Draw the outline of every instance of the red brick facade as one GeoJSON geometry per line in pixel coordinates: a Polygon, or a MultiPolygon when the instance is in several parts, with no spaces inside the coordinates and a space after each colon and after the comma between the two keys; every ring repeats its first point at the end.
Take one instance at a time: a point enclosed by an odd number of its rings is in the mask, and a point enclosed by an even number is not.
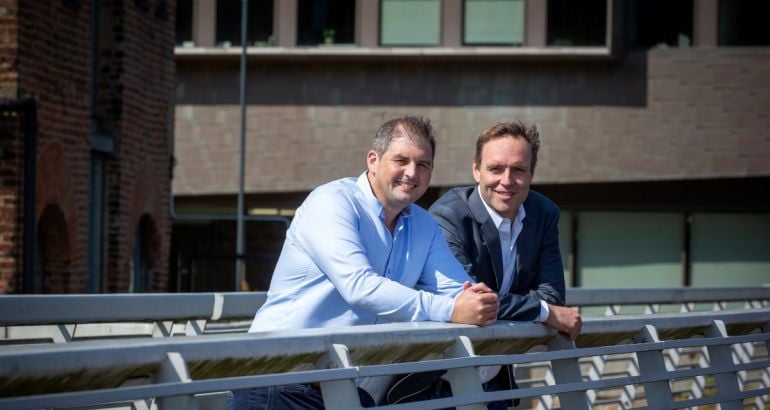
{"type": "MultiPolygon", "coordinates": [[[[21,200],[19,192],[23,177],[20,175],[22,148],[20,143],[18,113],[3,110],[0,114],[0,291],[15,287],[17,279],[16,274],[20,256],[21,216],[21,200]]],[[[18,20],[17,0],[0,0],[0,102],[16,98],[17,79],[18,75],[15,65],[18,48],[17,40],[18,20]]]]}
{"type": "MultiPolygon", "coordinates": [[[[136,229],[144,219],[149,248],[150,291],[167,291],[170,226],[168,200],[170,178],[173,80],[174,2],[160,0],[99,2],[96,34],[92,32],[92,2],[86,0],[0,1],[0,92],[0,98],[9,102],[28,95],[37,103],[37,147],[35,215],[38,259],[44,274],[39,291],[50,293],[74,293],[90,291],[127,292],[131,281],[131,259],[136,229]],[[99,150],[104,166],[104,258],[99,289],[89,289],[89,216],[93,209],[89,199],[94,150],[99,150]],[[94,37],[98,39],[96,79],[92,75],[94,37]],[[95,133],[104,134],[108,149],[94,145],[95,133]],[[96,96],[91,97],[96,82],[96,96]]],[[[0,165],[0,293],[13,293],[28,289],[23,283],[21,216],[23,192],[23,136],[17,131],[19,120],[0,122],[3,161],[0,165]]]]}

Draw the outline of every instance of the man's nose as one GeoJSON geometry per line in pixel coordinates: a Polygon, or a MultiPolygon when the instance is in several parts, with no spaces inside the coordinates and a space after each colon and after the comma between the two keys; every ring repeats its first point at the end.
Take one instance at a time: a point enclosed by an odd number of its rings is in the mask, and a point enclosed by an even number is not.
{"type": "Polygon", "coordinates": [[[409,162],[408,164],[404,166],[404,174],[409,177],[412,177],[416,175],[417,164],[414,162],[409,162]]]}
{"type": "Polygon", "coordinates": [[[505,185],[511,185],[515,184],[515,180],[513,172],[510,170],[506,170],[503,174],[501,178],[501,183],[505,185]]]}

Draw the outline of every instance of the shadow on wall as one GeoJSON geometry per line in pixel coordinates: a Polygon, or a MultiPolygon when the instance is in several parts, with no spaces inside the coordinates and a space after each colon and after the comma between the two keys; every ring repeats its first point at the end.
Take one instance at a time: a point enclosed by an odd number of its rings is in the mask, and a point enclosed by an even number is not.
{"type": "MultiPolygon", "coordinates": [[[[618,106],[645,106],[647,98],[647,51],[628,53],[621,59],[609,61],[568,60],[536,61],[522,61],[513,59],[483,60],[469,58],[453,61],[417,61],[385,59],[381,61],[280,61],[264,62],[248,61],[247,104],[252,105],[334,105],[487,106],[579,106],[597,105],[618,106]]],[[[239,104],[238,59],[226,62],[177,61],[177,105],[239,104]]]]}

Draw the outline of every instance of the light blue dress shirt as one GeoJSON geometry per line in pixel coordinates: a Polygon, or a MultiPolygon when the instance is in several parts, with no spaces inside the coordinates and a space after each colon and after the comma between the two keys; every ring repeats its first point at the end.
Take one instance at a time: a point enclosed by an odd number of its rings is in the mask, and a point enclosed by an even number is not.
{"type": "Polygon", "coordinates": [[[357,178],[346,178],[330,182],[315,189],[297,210],[290,227],[274,272],[265,303],[256,314],[249,331],[256,332],[289,329],[358,325],[391,322],[420,321],[449,321],[454,308],[454,299],[462,290],[463,282],[472,280],[451,253],[440,229],[431,216],[417,205],[408,206],[399,215],[393,236],[385,226],[383,207],[373,194],[365,172],[357,178]]]}

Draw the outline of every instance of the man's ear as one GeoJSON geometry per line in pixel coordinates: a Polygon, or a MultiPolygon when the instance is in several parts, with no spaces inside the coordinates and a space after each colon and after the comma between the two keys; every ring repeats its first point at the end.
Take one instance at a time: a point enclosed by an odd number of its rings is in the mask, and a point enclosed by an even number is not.
{"type": "Polygon", "coordinates": [[[373,150],[369,150],[367,154],[366,162],[367,164],[367,168],[369,172],[374,172],[376,169],[376,165],[379,158],[377,153],[373,150]]]}
{"type": "Polygon", "coordinates": [[[474,179],[477,184],[480,182],[480,173],[479,164],[474,160],[472,164],[472,172],[474,179]]]}

